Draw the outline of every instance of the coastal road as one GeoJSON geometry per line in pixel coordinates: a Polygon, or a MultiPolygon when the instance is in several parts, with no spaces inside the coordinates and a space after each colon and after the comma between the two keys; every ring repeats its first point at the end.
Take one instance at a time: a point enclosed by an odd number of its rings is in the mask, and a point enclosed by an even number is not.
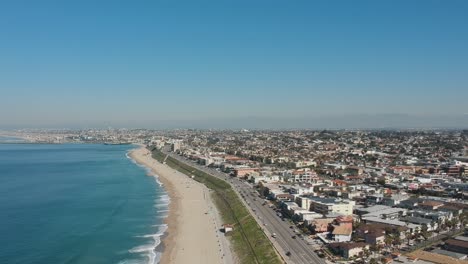
{"type": "Polygon", "coordinates": [[[248,207],[249,210],[260,225],[264,230],[270,240],[275,246],[287,263],[295,264],[306,263],[311,263],[326,264],[326,260],[319,258],[310,245],[307,245],[306,240],[303,240],[294,233],[294,229],[290,228],[291,224],[287,221],[282,221],[274,209],[262,204],[264,200],[258,197],[258,194],[255,190],[252,185],[214,169],[208,168],[195,163],[194,162],[166,150],[163,150],[164,153],[180,161],[190,165],[213,176],[224,180],[229,183],[248,207]],[[291,256],[285,256],[287,251],[291,252],[291,256]],[[276,239],[271,236],[274,233],[276,234],[276,239]],[[296,238],[291,238],[296,235],[296,238]],[[242,193],[244,198],[241,197],[242,193]]]}

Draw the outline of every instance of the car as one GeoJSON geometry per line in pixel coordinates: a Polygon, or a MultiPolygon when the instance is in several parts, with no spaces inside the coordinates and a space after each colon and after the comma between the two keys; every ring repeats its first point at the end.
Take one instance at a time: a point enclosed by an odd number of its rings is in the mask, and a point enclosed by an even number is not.
{"type": "Polygon", "coordinates": [[[296,236],[294,235],[291,237],[294,239],[296,239],[296,236]]]}
{"type": "Polygon", "coordinates": [[[291,252],[289,251],[287,251],[286,254],[286,256],[291,256],[291,252]]]}

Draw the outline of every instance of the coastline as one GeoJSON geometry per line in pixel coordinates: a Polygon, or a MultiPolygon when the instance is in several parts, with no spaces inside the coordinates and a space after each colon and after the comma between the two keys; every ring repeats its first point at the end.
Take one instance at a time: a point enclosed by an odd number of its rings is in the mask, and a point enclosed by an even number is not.
{"type": "Polygon", "coordinates": [[[209,263],[232,263],[232,257],[224,236],[220,231],[220,216],[213,204],[209,189],[206,186],[191,179],[187,176],[153,159],[149,150],[142,145],[130,151],[129,156],[136,162],[150,169],[152,173],[156,174],[170,198],[169,213],[165,221],[167,225],[167,230],[161,238],[161,243],[157,248],[158,251],[162,249],[162,254],[160,260],[160,264],[209,263]]]}

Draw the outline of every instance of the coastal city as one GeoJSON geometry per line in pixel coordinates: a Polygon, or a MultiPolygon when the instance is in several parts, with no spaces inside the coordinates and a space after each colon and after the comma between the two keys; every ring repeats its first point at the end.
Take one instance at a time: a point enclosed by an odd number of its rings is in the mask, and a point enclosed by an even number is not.
{"type": "MultiPolygon", "coordinates": [[[[86,143],[116,145],[127,144],[143,144],[152,152],[155,159],[171,166],[190,166],[194,171],[184,173],[196,179],[196,171],[230,184],[239,199],[285,263],[468,263],[468,233],[465,229],[468,223],[468,180],[468,130],[246,130],[179,130],[113,129],[97,130],[28,130],[2,131],[0,135],[16,137],[27,143],[86,143]]],[[[235,237],[235,233],[240,231],[242,223],[232,220],[223,224],[225,235],[235,237]]]]}
{"type": "Polygon", "coordinates": [[[0,1],[0,249],[0,264],[355,264],[468,264],[468,1],[393,0],[389,1],[244,1],[25,1],[0,1]]]}

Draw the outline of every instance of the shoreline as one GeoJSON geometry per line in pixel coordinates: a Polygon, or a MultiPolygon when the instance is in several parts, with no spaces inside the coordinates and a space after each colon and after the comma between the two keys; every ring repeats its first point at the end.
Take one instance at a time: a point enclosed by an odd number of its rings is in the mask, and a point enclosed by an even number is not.
{"type": "Polygon", "coordinates": [[[229,248],[226,248],[226,237],[218,230],[222,227],[219,226],[220,220],[219,214],[213,204],[209,189],[185,175],[152,158],[150,151],[140,144],[137,148],[130,150],[128,154],[135,162],[148,168],[162,184],[170,199],[168,216],[164,219],[164,223],[167,224],[167,229],[160,238],[161,242],[155,249],[162,252],[159,264],[164,264],[205,263],[209,264],[228,263],[233,263],[229,248]]]}

